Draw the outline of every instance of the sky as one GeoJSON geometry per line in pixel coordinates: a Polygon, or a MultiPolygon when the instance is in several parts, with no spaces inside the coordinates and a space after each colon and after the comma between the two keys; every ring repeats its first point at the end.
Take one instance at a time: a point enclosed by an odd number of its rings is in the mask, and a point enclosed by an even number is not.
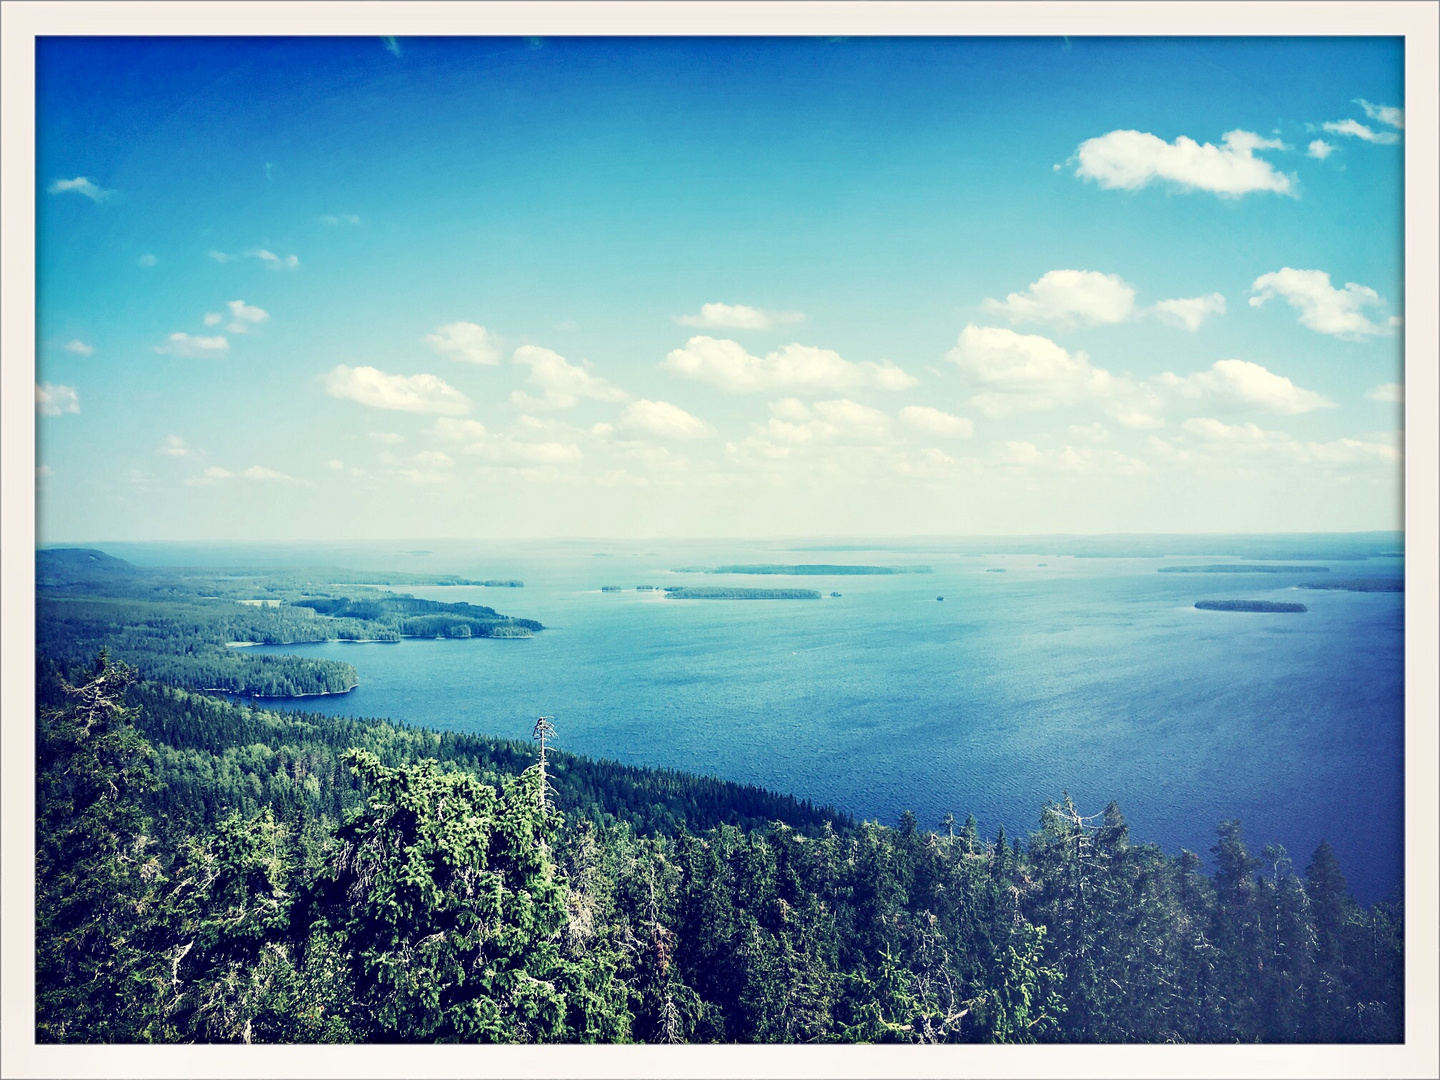
{"type": "Polygon", "coordinates": [[[39,541],[599,537],[884,536],[1160,532],[1278,532],[1401,529],[1403,518],[1403,51],[1399,39],[887,39],[43,38],[37,47],[37,513],[39,541]]]}

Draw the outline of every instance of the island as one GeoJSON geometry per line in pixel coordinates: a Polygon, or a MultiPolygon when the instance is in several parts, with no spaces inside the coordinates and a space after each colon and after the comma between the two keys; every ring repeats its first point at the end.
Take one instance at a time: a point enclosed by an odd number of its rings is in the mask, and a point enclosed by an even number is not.
{"type": "Polygon", "coordinates": [[[605,585],[601,587],[601,592],[619,592],[623,591],[622,587],[617,585],[605,585]]]}
{"type": "Polygon", "coordinates": [[[672,572],[689,573],[759,575],[828,576],[891,575],[902,574],[931,574],[934,570],[929,566],[918,566],[904,567],[852,564],[732,564],[714,567],[690,567],[678,568],[672,572]]]}
{"type": "Polygon", "coordinates": [[[985,572],[990,573],[1005,573],[1007,572],[1006,568],[988,568],[985,572]]]}
{"type": "Polygon", "coordinates": [[[1404,592],[1404,579],[1392,577],[1375,577],[1377,578],[1337,579],[1331,581],[1302,583],[1297,586],[1303,589],[1360,592],[1370,593],[1375,592],[1404,592]]]}
{"type": "Polygon", "coordinates": [[[1250,613],[1304,613],[1309,610],[1305,604],[1254,600],[1203,600],[1195,603],[1194,608],[1201,610],[1250,613]]]}
{"type": "Polygon", "coordinates": [[[820,599],[821,595],[818,591],[805,589],[780,589],[672,586],[665,589],[667,599],[722,600],[804,600],[820,599]]]}
{"type": "Polygon", "coordinates": [[[1328,567],[1270,564],[1209,564],[1207,565],[1188,565],[1166,566],[1156,569],[1160,573],[1195,573],[1218,574],[1244,573],[1263,574],[1312,573],[1330,572],[1328,567]]]}

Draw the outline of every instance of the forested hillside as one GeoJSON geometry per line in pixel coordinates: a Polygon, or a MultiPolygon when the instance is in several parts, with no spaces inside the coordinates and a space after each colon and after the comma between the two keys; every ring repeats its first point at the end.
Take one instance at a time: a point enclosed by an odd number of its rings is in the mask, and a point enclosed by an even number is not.
{"type": "Polygon", "coordinates": [[[908,814],[894,828],[862,823],[751,788],[552,754],[547,784],[526,745],[413,730],[386,723],[265,712],[146,682],[106,657],[87,665],[40,663],[37,757],[37,1037],[42,1041],[630,1041],[921,1042],[1394,1041],[1403,1037],[1403,916],[1398,903],[1356,906],[1328,844],[1296,862],[1274,844],[1252,853],[1237,822],[1220,822],[1209,875],[1196,854],[1133,844],[1119,807],[1083,817],[1066,796],[1041,808],[1031,835],[982,837],[972,820],[928,833],[908,814]]]}
{"type": "Polygon", "coordinates": [[[352,664],[327,659],[253,654],[233,643],[276,644],[337,640],[394,642],[406,638],[518,638],[543,629],[539,621],[502,615],[488,606],[423,600],[370,587],[359,582],[520,586],[516,581],[477,581],[456,577],[369,573],[333,568],[285,569],[254,571],[140,567],[91,549],[52,549],[37,551],[37,636],[39,652],[66,663],[86,663],[101,649],[138,668],[145,677],[188,688],[278,698],[343,693],[357,685],[359,676],[352,664]]]}

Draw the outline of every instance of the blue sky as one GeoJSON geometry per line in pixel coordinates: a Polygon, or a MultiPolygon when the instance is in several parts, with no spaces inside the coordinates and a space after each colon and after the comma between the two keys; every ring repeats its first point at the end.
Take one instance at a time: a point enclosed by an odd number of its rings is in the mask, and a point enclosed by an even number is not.
{"type": "Polygon", "coordinates": [[[877,535],[1145,531],[1286,531],[1401,527],[1404,104],[1400,42],[1380,39],[49,39],[38,45],[37,476],[41,540],[563,536],[877,535]]]}

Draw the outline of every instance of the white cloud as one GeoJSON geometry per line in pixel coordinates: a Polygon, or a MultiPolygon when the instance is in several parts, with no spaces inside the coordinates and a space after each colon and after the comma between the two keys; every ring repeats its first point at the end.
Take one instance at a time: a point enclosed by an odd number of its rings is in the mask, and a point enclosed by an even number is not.
{"type": "Polygon", "coordinates": [[[169,435],[155,450],[155,455],[174,457],[186,457],[192,452],[183,438],[177,435],[169,435]]]}
{"type": "Polygon", "coordinates": [[[1373,438],[1359,439],[1345,437],[1328,442],[1300,441],[1285,433],[1265,430],[1254,424],[1228,425],[1214,418],[1194,418],[1184,422],[1182,427],[1186,433],[1199,439],[1208,451],[1223,454],[1234,453],[1270,455],[1301,465],[1397,464],[1404,458],[1398,443],[1379,441],[1373,438]]]}
{"type": "Polygon", "coordinates": [[[1355,99],[1355,103],[1360,105],[1370,119],[1378,121],[1392,127],[1399,128],[1404,128],[1404,113],[1403,109],[1391,106],[1375,105],[1363,99],[1355,99]]]}
{"type": "Polygon", "coordinates": [[[873,445],[888,442],[893,421],[884,412],[847,399],[820,401],[809,408],[794,398],[771,404],[772,417],[766,425],[754,425],[754,436],[738,444],[729,444],[726,449],[734,456],[737,451],[773,459],[788,456],[792,449],[819,443],[873,445]]]}
{"type": "Polygon", "coordinates": [[[1199,143],[1182,135],[1171,144],[1155,135],[1133,130],[1118,130],[1083,142],[1076,151],[1076,176],[1094,181],[1103,188],[1137,190],[1155,181],[1169,181],[1184,190],[1204,190],[1230,199],[1261,190],[1287,195],[1293,191],[1294,179],[1276,170],[1269,162],[1254,155],[1256,150],[1285,149],[1282,142],[1238,129],[1224,134],[1220,146],[1199,143]]]}
{"type": "Polygon", "coordinates": [[[81,176],[73,179],[58,179],[49,186],[48,191],[52,194],[72,192],[85,196],[96,202],[103,201],[111,195],[114,191],[101,188],[86,177],[81,176]]]}
{"type": "Polygon", "coordinates": [[[460,321],[440,326],[433,332],[425,335],[425,340],[438,352],[449,355],[454,359],[481,365],[493,365],[499,363],[501,355],[499,338],[482,326],[471,322],[460,321]]]}
{"type": "Polygon", "coordinates": [[[1168,373],[1157,378],[1156,383],[1177,389],[1184,397],[1201,398],[1228,404],[1259,407],[1280,414],[1293,415],[1334,407],[1334,403],[1317,393],[1297,387],[1289,378],[1275,374],[1261,365],[1237,359],[1217,361],[1209,370],[1182,378],[1168,373]]]}
{"type": "Polygon", "coordinates": [[[900,410],[899,419],[905,424],[925,433],[945,438],[970,438],[973,433],[973,423],[969,420],[928,406],[906,406],[900,410]]]}
{"type": "Polygon", "coordinates": [[[1224,296],[1217,292],[1202,297],[1170,299],[1157,302],[1152,309],[1156,315],[1162,322],[1194,332],[1198,330],[1209,315],[1225,313],[1226,305],[1224,296]]]}
{"type": "Polygon", "coordinates": [[[195,336],[180,331],[170,334],[165,345],[155,347],[155,353],[185,357],[200,357],[221,355],[229,350],[229,341],[223,336],[195,336]]]}
{"type": "Polygon", "coordinates": [[[714,427],[669,402],[640,399],[628,405],[621,417],[619,425],[623,428],[638,430],[663,438],[692,439],[709,437],[715,434],[714,427]]]}
{"type": "Polygon", "coordinates": [[[497,463],[521,463],[535,465],[556,465],[578,461],[584,457],[578,446],[554,441],[534,442],[519,440],[507,435],[498,435],[490,441],[472,445],[467,448],[468,452],[480,454],[497,463]]]}
{"type": "Polygon", "coordinates": [[[1352,118],[1341,121],[1326,122],[1321,125],[1324,130],[1332,134],[1355,137],[1375,144],[1394,144],[1400,142],[1400,137],[1396,132],[1376,131],[1352,118]]]}
{"type": "Polygon", "coordinates": [[[342,470],[345,468],[343,460],[337,459],[330,459],[327,463],[328,467],[334,470],[342,470]]]}
{"type": "Polygon", "coordinates": [[[222,264],[230,262],[238,257],[218,250],[212,250],[208,253],[208,257],[222,264]]]}
{"type": "Polygon", "coordinates": [[[321,223],[329,226],[343,225],[360,225],[361,219],[358,215],[350,214],[328,214],[320,216],[317,220],[321,223]]]}
{"type": "Polygon", "coordinates": [[[282,257],[264,248],[248,253],[253,257],[260,259],[265,265],[267,269],[278,270],[290,270],[297,269],[299,265],[298,257],[293,254],[282,257]]]}
{"type": "Polygon", "coordinates": [[[1004,302],[987,297],[982,306],[987,312],[1005,316],[1013,322],[1030,321],[1082,322],[1094,325],[1120,323],[1132,317],[1135,309],[1135,289],[1117,275],[1088,271],[1062,269],[1049,271],[1022,293],[1010,293],[1004,302]]]}
{"type": "Polygon", "coordinates": [[[234,300],[227,303],[232,320],[226,327],[227,331],[238,334],[246,333],[252,328],[266,321],[270,318],[269,314],[260,307],[248,305],[242,300],[234,300]]]}
{"type": "Polygon", "coordinates": [[[138,264],[142,267],[148,268],[153,267],[157,264],[157,257],[152,254],[142,254],[138,260],[138,264]]]}
{"type": "Polygon", "coordinates": [[[79,339],[74,339],[63,346],[66,351],[83,356],[89,356],[93,355],[95,351],[94,347],[79,339]]]}
{"type": "Polygon", "coordinates": [[[208,312],[203,317],[203,324],[208,327],[219,325],[224,320],[224,316],[220,313],[216,312],[208,312]]]}
{"type": "Polygon", "coordinates": [[[58,416],[64,413],[76,413],[80,411],[77,392],[74,387],[46,383],[42,385],[37,384],[35,388],[37,412],[47,416],[58,416]]]}
{"type": "Polygon", "coordinates": [[[784,390],[810,392],[870,387],[891,390],[905,389],[917,385],[917,380],[890,362],[850,362],[830,350],[795,344],[788,345],[761,358],[751,355],[738,342],[696,335],[690,339],[684,348],[671,351],[661,365],[662,369],[733,392],[784,390]]]}
{"type": "Polygon", "coordinates": [[[1085,352],[1070,353],[1052,340],[1038,335],[1022,335],[1007,329],[969,325],[961,332],[956,346],[946,355],[980,391],[970,400],[987,416],[995,417],[1073,405],[1089,400],[1101,400],[1116,419],[1128,426],[1155,426],[1159,423],[1149,415],[1145,389],[1091,365],[1085,352]]]}
{"type": "Polygon", "coordinates": [[[1332,144],[1320,139],[1310,141],[1307,151],[1307,156],[1320,160],[1324,160],[1337,148],[1332,144]]]}
{"type": "Polygon", "coordinates": [[[1353,340],[1366,336],[1387,333],[1387,327],[1370,321],[1362,312],[1364,307],[1381,306],[1385,303],[1374,289],[1348,282],[1342,291],[1331,286],[1329,273],[1317,270],[1301,270],[1285,267],[1278,271],[1263,275],[1255,280],[1251,289],[1258,294],[1249,300],[1251,307],[1258,307],[1275,295],[1283,297],[1300,315],[1301,324],[1315,331],[1353,340]]]}
{"type": "Polygon", "coordinates": [[[1364,397],[1368,400],[1385,403],[1404,404],[1404,389],[1401,383],[1387,383],[1375,386],[1365,392],[1364,397]]]}
{"type": "Polygon", "coordinates": [[[325,375],[325,387],[330,396],[352,400],[370,407],[397,411],[446,415],[464,414],[472,408],[470,399],[435,375],[422,373],[412,376],[386,374],[371,366],[351,367],[341,364],[325,375]]]}
{"type": "Polygon", "coordinates": [[[574,407],[583,398],[606,402],[626,401],[630,395],[595,375],[583,366],[570,364],[566,359],[553,351],[536,346],[528,345],[516,348],[512,362],[530,367],[531,371],[528,382],[543,390],[543,398],[536,399],[518,392],[515,396],[516,403],[544,408],[563,409],[574,407]]]}
{"type": "Polygon", "coordinates": [[[1182,427],[1185,432],[1213,442],[1239,443],[1254,446],[1268,445],[1285,437],[1276,433],[1265,431],[1253,422],[1230,426],[1215,418],[1192,418],[1183,422],[1182,427]]]}
{"type": "Polygon", "coordinates": [[[682,325],[709,328],[766,329],[783,324],[791,324],[803,321],[805,317],[803,313],[790,311],[769,311],[742,305],[732,305],[721,303],[708,303],[702,305],[699,315],[678,315],[674,321],[682,325]]]}
{"type": "Polygon", "coordinates": [[[241,471],[240,476],[246,479],[259,482],[307,485],[307,481],[299,480],[291,476],[263,466],[255,465],[241,471]]]}
{"type": "Polygon", "coordinates": [[[415,455],[415,460],[421,464],[433,467],[448,467],[453,465],[453,459],[447,454],[441,451],[433,450],[426,450],[415,455]]]}
{"type": "Polygon", "coordinates": [[[396,445],[404,443],[407,438],[403,435],[398,433],[388,432],[372,431],[367,434],[371,441],[384,445],[396,445]]]}
{"type": "Polygon", "coordinates": [[[467,419],[455,419],[441,416],[434,421],[431,431],[436,438],[451,443],[471,442],[483,439],[488,435],[485,426],[478,421],[467,419]]]}

